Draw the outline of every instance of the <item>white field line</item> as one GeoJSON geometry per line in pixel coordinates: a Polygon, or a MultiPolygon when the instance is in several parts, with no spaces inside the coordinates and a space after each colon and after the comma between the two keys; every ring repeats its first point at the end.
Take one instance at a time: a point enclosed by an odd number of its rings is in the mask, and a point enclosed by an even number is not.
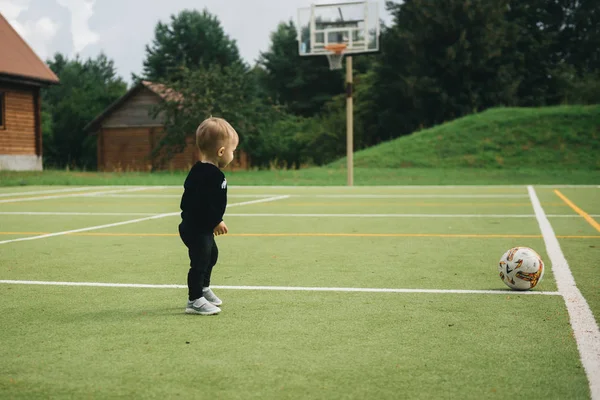
{"type": "MultiPolygon", "coordinates": [[[[338,186],[320,186],[316,185],[310,186],[276,186],[258,185],[254,186],[232,185],[228,185],[228,188],[237,189],[303,189],[307,188],[318,189],[327,189],[354,190],[358,188],[373,188],[384,189],[388,188],[393,189],[459,189],[496,188],[520,188],[525,189],[529,186],[525,184],[521,185],[378,185],[338,186]]],[[[596,185],[582,185],[560,184],[554,185],[535,185],[536,187],[543,188],[596,188],[600,186],[596,185]]],[[[171,185],[170,188],[182,187],[175,185],[171,185]]]]}
{"type": "MultiPolygon", "coordinates": [[[[229,189],[304,189],[308,188],[325,189],[337,189],[345,191],[373,188],[384,189],[388,188],[393,189],[474,189],[483,188],[487,189],[504,188],[522,188],[526,190],[529,185],[524,184],[522,185],[384,185],[336,186],[278,186],[256,185],[228,185],[229,189]]],[[[535,187],[542,188],[600,188],[600,185],[586,185],[558,184],[553,185],[535,185],[535,187]]],[[[153,186],[145,185],[143,186],[153,189],[183,189],[183,185],[159,185],[153,186]]],[[[132,187],[136,185],[105,185],[106,188],[132,187]]],[[[98,188],[98,186],[80,186],[91,188],[98,188]]]]}
{"type": "Polygon", "coordinates": [[[20,238],[2,241],[0,241],[0,244],[4,244],[14,242],[41,239],[49,237],[58,236],[75,233],[107,228],[141,222],[149,220],[157,219],[181,214],[178,212],[173,213],[169,213],[159,214],[148,217],[114,223],[94,226],[72,230],[51,233],[34,236],[20,238]]]}
{"type": "MultiPolygon", "coordinates": [[[[253,204],[266,202],[270,202],[289,198],[291,196],[287,195],[280,195],[278,196],[261,199],[243,202],[230,204],[227,205],[227,208],[238,206],[253,204]]],[[[229,216],[229,213],[225,215],[229,216]]]]}
{"type": "MultiPolygon", "coordinates": [[[[536,218],[535,214],[437,214],[313,214],[305,213],[307,214],[265,213],[228,213],[226,217],[317,217],[362,218],[536,218]]],[[[12,211],[10,212],[0,212],[0,215],[28,215],[35,216],[39,215],[58,216],[149,216],[157,214],[155,213],[115,212],[61,212],[39,211],[27,212],[29,211],[12,211]]],[[[546,215],[550,218],[580,218],[580,216],[575,214],[559,214],[555,215],[546,215]]],[[[600,215],[595,214],[590,217],[600,217],[600,215]]]]}
{"type": "Polygon", "coordinates": [[[0,212],[0,215],[26,215],[37,216],[41,215],[60,216],[147,216],[156,215],[156,213],[144,213],[122,212],[47,212],[41,211],[39,212],[0,212]]]}
{"type": "Polygon", "coordinates": [[[95,196],[101,194],[124,192],[139,191],[148,189],[148,187],[133,187],[135,188],[122,189],[107,191],[68,194],[32,197],[18,198],[0,200],[0,203],[22,202],[27,201],[33,201],[40,200],[53,199],[73,197],[80,197],[95,196]]]}
{"type": "MultiPolygon", "coordinates": [[[[459,189],[496,188],[521,188],[525,189],[529,186],[525,184],[521,185],[422,185],[394,185],[386,186],[388,185],[342,186],[267,186],[263,185],[247,186],[229,185],[228,188],[243,189],[303,189],[307,188],[326,189],[355,190],[357,188],[373,188],[384,189],[388,188],[395,189],[459,189]]],[[[543,188],[598,188],[598,185],[582,185],[560,184],[554,185],[535,185],[536,187],[543,188]]],[[[170,185],[169,188],[182,187],[180,186],[170,185]]]]}
{"type": "Polygon", "coordinates": [[[84,187],[68,188],[64,189],[44,190],[36,191],[22,192],[18,192],[4,193],[0,194],[0,197],[8,197],[24,195],[26,196],[29,195],[45,194],[66,192],[83,191],[95,189],[109,188],[105,186],[96,186],[94,187],[86,186],[84,187]]]}
{"type": "MultiPolygon", "coordinates": [[[[385,288],[364,288],[342,287],[304,287],[282,286],[227,286],[213,285],[212,288],[232,290],[252,290],[275,291],[310,291],[333,292],[360,292],[383,293],[421,293],[444,294],[490,294],[513,295],[541,295],[560,296],[559,292],[530,291],[490,290],[485,290],[421,289],[385,288]]],[[[62,282],[42,281],[0,280],[0,284],[44,285],[55,286],[77,286],[100,287],[129,288],[183,289],[187,289],[187,285],[169,284],[136,284],[114,283],[92,282],[62,282]]]]}
{"type": "MultiPolygon", "coordinates": [[[[56,236],[82,232],[100,229],[113,227],[135,223],[172,216],[180,215],[180,212],[173,212],[171,213],[164,213],[142,218],[114,223],[94,226],[72,230],[51,233],[21,238],[0,241],[0,244],[4,244],[13,242],[33,240],[56,236]]],[[[275,201],[289,197],[287,196],[280,196],[271,198],[263,199],[231,204],[227,207],[239,206],[263,202],[275,201]]]]}
{"type": "MultiPolygon", "coordinates": [[[[227,217],[329,217],[352,218],[535,218],[535,214],[449,214],[315,214],[303,213],[299,214],[273,213],[228,213],[227,217]]],[[[567,215],[548,215],[548,217],[559,217],[580,218],[580,216],[573,214],[569,214],[567,215]]]]}
{"type": "MultiPolygon", "coordinates": [[[[577,215],[555,215],[549,214],[551,215],[547,215],[547,217],[572,217],[581,218],[581,216],[577,215]]],[[[590,214],[590,217],[600,217],[600,214],[590,214]]]]}
{"type": "Polygon", "coordinates": [[[181,194],[178,195],[174,194],[138,194],[134,195],[124,194],[98,194],[97,197],[123,198],[181,198],[181,194]]]}
{"type": "MultiPolygon", "coordinates": [[[[295,194],[290,197],[307,198],[367,198],[371,199],[410,198],[458,198],[462,199],[467,198],[528,198],[528,195],[508,194],[474,194],[470,195],[466,194],[394,194],[325,194],[309,194],[295,195],[295,194]]],[[[182,194],[99,194],[100,197],[140,198],[179,198],[182,194]]],[[[277,196],[277,194],[232,194],[227,197],[249,198],[254,197],[259,198],[277,196]]]]}
{"type": "Polygon", "coordinates": [[[527,195],[513,194],[345,194],[347,195],[340,194],[324,195],[316,194],[314,195],[294,195],[294,197],[306,197],[329,198],[462,198],[527,198],[527,195]]]}
{"type": "Polygon", "coordinates": [[[165,186],[142,186],[138,185],[134,186],[132,185],[128,185],[130,186],[110,186],[107,188],[115,188],[115,190],[107,191],[102,191],[93,194],[94,196],[109,193],[117,193],[133,191],[140,190],[146,190],[165,189],[169,187],[165,186]]]}
{"type": "Polygon", "coordinates": [[[545,242],[547,253],[552,264],[552,270],[556,280],[558,291],[564,298],[569,315],[571,324],[583,366],[586,372],[589,383],[592,400],[600,400],[600,330],[597,323],[587,302],[577,287],[569,266],[561,249],[552,227],[546,216],[533,187],[529,185],[528,189],[532,204],[545,242]]]}
{"type": "MultiPolygon", "coordinates": [[[[98,194],[97,197],[125,198],[181,198],[182,194],[105,194],[98,194]]],[[[264,198],[268,197],[281,196],[276,194],[236,194],[230,195],[228,194],[227,198],[264,198]]]]}

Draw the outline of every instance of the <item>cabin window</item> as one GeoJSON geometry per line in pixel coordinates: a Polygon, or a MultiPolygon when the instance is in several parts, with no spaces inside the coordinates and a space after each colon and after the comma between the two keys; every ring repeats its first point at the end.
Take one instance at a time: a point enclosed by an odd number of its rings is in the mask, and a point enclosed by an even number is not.
{"type": "Polygon", "coordinates": [[[0,92],[0,129],[4,129],[5,127],[5,94],[4,92],[0,92]]]}

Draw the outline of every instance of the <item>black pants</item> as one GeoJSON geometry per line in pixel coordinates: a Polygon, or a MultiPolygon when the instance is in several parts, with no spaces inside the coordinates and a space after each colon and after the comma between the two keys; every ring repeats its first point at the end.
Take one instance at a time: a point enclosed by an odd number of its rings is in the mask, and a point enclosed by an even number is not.
{"type": "Polygon", "coordinates": [[[187,282],[188,288],[188,296],[190,301],[197,299],[202,297],[202,287],[210,287],[210,281],[212,270],[218,259],[218,250],[213,233],[198,234],[200,233],[187,233],[179,226],[180,237],[188,249],[190,261],[190,268],[188,272],[187,282]]]}

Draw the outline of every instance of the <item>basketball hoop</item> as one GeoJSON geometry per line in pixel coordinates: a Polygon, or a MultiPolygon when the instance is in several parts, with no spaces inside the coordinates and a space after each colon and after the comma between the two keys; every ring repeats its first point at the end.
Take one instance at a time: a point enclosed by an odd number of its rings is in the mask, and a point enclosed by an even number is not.
{"type": "Polygon", "coordinates": [[[311,6],[298,9],[298,23],[296,27],[298,50],[299,56],[327,56],[330,70],[342,70],[344,55],[348,55],[345,61],[346,77],[346,157],[348,186],[353,186],[353,155],[354,149],[353,134],[353,70],[352,63],[354,56],[366,53],[371,53],[379,51],[379,41],[381,26],[378,9],[380,1],[368,0],[340,0],[343,1],[327,4],[311,4],[311,6]]]}
{"type": "Polygon", "coordinates": [[[340,43],[330,44],[323,47],[330,52],[326,55],[329,62],[330,70],[337,70],[342,69],[342,61],[344,56],[344,52],[347,48],[347,44],[340,43]]]}

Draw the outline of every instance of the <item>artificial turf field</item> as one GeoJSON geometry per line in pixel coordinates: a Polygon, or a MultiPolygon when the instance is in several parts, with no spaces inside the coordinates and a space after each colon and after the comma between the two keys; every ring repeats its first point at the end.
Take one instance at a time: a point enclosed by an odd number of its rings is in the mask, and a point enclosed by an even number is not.
{"type": "Polygon", "coordinates": [[[0,188],[0,386],[0,399],[74,398],[329,399],[373,398],[378,399],[586,399],[598,393],[598,323],[600,316],[600,190],[599,186],[329,187],[229,187],[229,206],[225,219],[231,233],[217,238],[220,254],[211,285],[224,302],[222,314],[208,317],[184,314],[186,297],[187,253],[177,234],[180,187],[24,187],[0,188]],[[528,293],[510,291],[498,277],[497,262],[506,250],[515,246],[530,246],[542,255],[547,267],[542,282],[528,293]],[[571,325],[567,298],[578,304],[584,325],[571,325]],[[580,298],[572,300],[573,291],[563,272],[571,272],[580,298]],[[556,254],[563,255],[569,265],[552,266],[556,254]],[[547,246],[555,238],[560,247],[549,252],[547,246]]]}

